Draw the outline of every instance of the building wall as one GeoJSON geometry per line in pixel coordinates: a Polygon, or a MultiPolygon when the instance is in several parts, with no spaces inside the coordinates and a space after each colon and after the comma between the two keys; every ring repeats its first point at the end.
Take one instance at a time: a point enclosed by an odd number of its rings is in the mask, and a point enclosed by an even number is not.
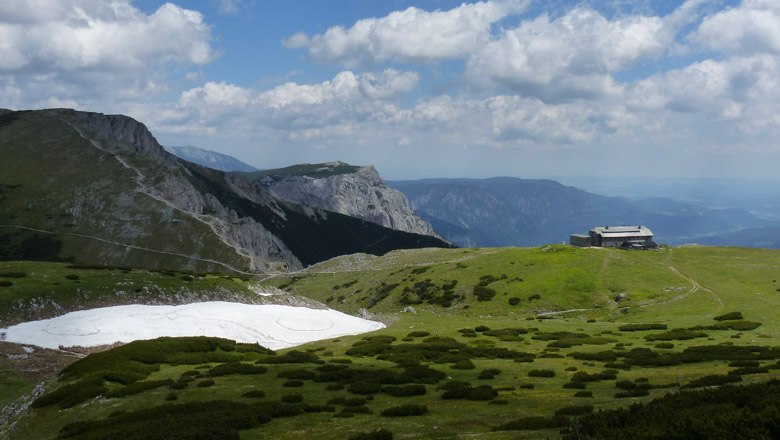
{"type": "Polygon", "coordinates": [[[587,236],[575,235],[570,235],[570,244],[574,246],[584,247],[588,247],[593,245],[591,237],[587,236]]]}

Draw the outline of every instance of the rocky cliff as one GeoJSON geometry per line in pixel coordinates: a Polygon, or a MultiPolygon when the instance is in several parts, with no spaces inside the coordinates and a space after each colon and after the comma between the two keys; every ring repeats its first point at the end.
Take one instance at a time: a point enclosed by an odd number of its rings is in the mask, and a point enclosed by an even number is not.
{"type": "Polygon", "coordinates": [[[373,166],[354,166],[339,162],[330,162],[321,164],[306,164],[280,169],[262,171],[250,174],[255,180],[258,187],[267,191],[274,197],[304,206],[309,206],[336,212],[375,223],[385,227],[401,231],[438,237],[432,226],[413,212],[406,197],[399,191],[387,186],[373,166]]]}

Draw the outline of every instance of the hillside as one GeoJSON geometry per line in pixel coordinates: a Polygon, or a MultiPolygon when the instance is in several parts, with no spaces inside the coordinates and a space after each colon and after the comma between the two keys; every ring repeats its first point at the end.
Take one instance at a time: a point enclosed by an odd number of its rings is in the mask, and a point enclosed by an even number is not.
{"type": "Polygon", "coordinates": [[[224,154],[188,145],[186,146],[166,146],[164,148],[180,158],[209,168],[227,172],[234,171],[250,172],[258,170],[256,168],[234,157],[224,154]]]}
{"type": "Polygon", "coordinates": [[[728,246],[750,247],[776,249],[780,249],[780,227],[764,227],[762,228],[752,228],[733,232],[693,238],[691,239],[691,243],[695,243],[705,245],[728,246]]]}
{"type": "Polygon", "coordinates": [[[35,111],[5,112],[0,118],[0,154],[7,159],[0,162],[0,259],[66,261],[84,265],[100,265],[232,273],[297,269],[339,255],[357,252],[382,253],[399,248],[449,245],[436,238],[406,233],[342,214],[278,200],[239,173],[224,173],[181,160],[164,150],[143,124],[124,116],[54,109],[35,111]]]}
{"type": "MultiPolygon", "coordinates": [[[[707,394],[690,392],[723,383],[762,384],[780,377],[780,323],[774,318],[780,299],[776,269],[780,263],[780,252],[767,250],[697,247],[666,248],[643,252],[553,246],[530,248],[403,250],[380,257],[359,254],[332,259],[297,273],[268,278],[261,283],[321,301],[348,313],[364,308],[390,325],[369,335],[342,337],[272,354],[256,346],[220,340],[167,339],[134,343],[86,358],[71,365],[18,422],[12,439],[103,438],[131,432],[130,438],[185,438],[192,428],[222,438],[344,438],[384,428],[400,438],[577,438],[571,427],[580,422],[592,433],[605,426],[588,413],[653,401],[654,412],[675,408],[680,399],[656,400],[684,389],[689,408],[702,404],[701,415],[708,411],[713,398],[728,413],[740,414],[749,401],[726,399],[721,394],[753,396],[765,400],[761,416],[737,418],[747,434],[739,435],[732,416],[712,425],[747,440],[766,429],[765,422],[778,403],[761,394],[738,388],[707,394]]],[[[660,426],[634,405],[630,424],[652,423],[639,430],[660,426]]],[[[684,430],[692,425],[668,413],[661,426],[684,430]]]]}
{"type": "Polygon", "coordinates": [[[486,179],[426,179],[415,181],[395,181],[390,184],[405,194],[415,212],[427,220],[448,240],[460,246],[523,246],[567,242],[570,233],[582,233],[597,225],[612,224],[636,224],[649,225],[658,242],[672,244],[685,243],[693,237],[765,225],[765,222],[744,209],[715,209],[662,198],[631,200],[594,194],[550,180],[535,180],[504,177],[486,179]]]}

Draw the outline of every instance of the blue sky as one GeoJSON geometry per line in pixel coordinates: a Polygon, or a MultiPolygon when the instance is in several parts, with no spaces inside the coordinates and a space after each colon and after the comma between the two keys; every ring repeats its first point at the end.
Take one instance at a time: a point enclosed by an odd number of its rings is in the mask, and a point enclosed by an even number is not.
{"type": "Polygon", "coordinates": [[[691,177],[776,178],[780,154],[780,2],[774,0],[699,0],[677,1],[623,0],[582,1],[494,0],[466,3],[447,1],[312,1],[206,0],[198,2],[166,2],[147,0],[39,0],[0,3],[0,107],[14,108],[69,107],[91,111],[128,114],[147,124],[163,145],[189,144],[230,154],[261,168],[334,160],[375,165],[386,178],[521,176],[525,177],[691,177]]]}

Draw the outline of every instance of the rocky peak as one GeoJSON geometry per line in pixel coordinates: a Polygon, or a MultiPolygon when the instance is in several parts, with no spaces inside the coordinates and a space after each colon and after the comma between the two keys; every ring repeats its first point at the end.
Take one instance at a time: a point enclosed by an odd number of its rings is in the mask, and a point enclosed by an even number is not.
{"type": "Polygon", "coordinates": [[[402,231],[438,237],[430,224],[415,214],[410,207],[407,199],[401,192],[387,186],[373,166],[354,166],[339,161],[316,164],[302,164],[276,170],[268,170],[254,174],[256,185],[263,187],[274,197],[301,205],[324,209],[359,218],[390,228],[402,231]]]}

